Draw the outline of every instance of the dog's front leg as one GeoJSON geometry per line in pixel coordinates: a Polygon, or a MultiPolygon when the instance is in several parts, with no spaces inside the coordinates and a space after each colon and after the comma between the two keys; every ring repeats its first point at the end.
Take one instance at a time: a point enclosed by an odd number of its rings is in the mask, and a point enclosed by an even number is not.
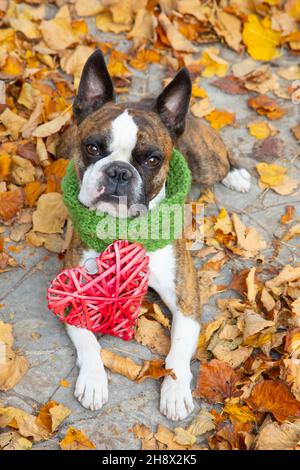
{"type": "Polygon", "coordinates": [[[171,335],[171,347],[166,359],[166,368],[172,368],[176,375],[176,380],[169,376],[165,377],[162,386],[161,392],[160,411],[170,419],[179,420],[186,418],[194,408],[190,385],[192,377],[190,363],[192,356],[196,349],[200,328],[200,309],[199,294],[196,273],[190,254],[185,249],[183,241],[177,240],[174,244],[150,254],[150,276],[149,283],[152,288],[156,290],[173,314],[173,319],[171,335]]]}
{"type": "MultiPolygon", "coordinates": [[[[75,388],[75,396],[85,408],[96,410],[100,409],[108,400],[108,387],[107,378],[103,363],[100,355],[101,347],[93,333],[87,330],[67,325],[67,331],[77,351],[77,365],[80,370],[75,388]]],[[[92,262],[98,255],[95,251],[89,250],[84,252],[79,263],[85,266],[88,271],[96,265],[92,262]]]]}

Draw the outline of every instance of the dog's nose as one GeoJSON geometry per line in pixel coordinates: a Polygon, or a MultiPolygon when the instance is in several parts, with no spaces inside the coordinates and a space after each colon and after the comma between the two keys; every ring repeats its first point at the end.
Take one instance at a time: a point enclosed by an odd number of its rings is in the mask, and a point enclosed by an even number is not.
{"type": "Polygon", "coordinates": [[[106,169],[106,173],[110,180],[114,182],[125,183],[129,181],[132,178],[133,174],[131,170],[127,166],[123,166],[123,165],[118,164],[116,165],[110,166],[106,169]]]}

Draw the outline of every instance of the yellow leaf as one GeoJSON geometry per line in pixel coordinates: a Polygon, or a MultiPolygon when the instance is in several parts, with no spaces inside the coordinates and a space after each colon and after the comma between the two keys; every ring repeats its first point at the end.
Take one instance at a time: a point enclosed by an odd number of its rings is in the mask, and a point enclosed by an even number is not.
{"type": "MultiPolygon", "coordinates": [[[[35,137],[47,137],[50,135],[54,134],[60,130],[71,118],[72,114],[71,111],[68,111],[63,113],[56,118],[41,125],[36,128],[32,134],[35,137]]],[[[0,116],[0,120],[3,114],[0,116]]]]}
{"type": "Polygon", "coordinates": [[[270,136],[270,135],[274,135],[279,131],[273,126],[265,121],[253,121],[247,125],[250,134],[258,139],[264,139],[270,136]]]}
{"type": "Polygon", "coordinates": [[[198,85],[193,84],[192,87],[192,96],[200,98],[204,98],[208,96],[207,95],[206,91],[202,88],[197,86],[198,85]]]}
{"type": "Polygon", "coordinates": [[[0,121],[10,133],[13,139],[17,139],[20,133],[27,122],[27,120],[21,116],[20,116],[13,112],[8,108],[7,108],[1,113],[0,117],[0,121]]]}
{"type": "Polygon", "coordinates": [[[97,448],[95,446],[87,437],[82,431],[78,430],[71,426],[68,430],[63,440],[61,441],[60,442],[60,446],[62,450],[88,450],[97,448]]]}
{"type": "Polygon", "coordinates": [[[250,409],[249,407],[245,405],[245,406],[228,402],[225,406],[222,411],[222,413],[226,413],[229,414],[230,418],[235,421],[239,421],[243,423],[251,422],[255,422],[256,418],[254,414],[250,409]]]}
{"type": "Polygon", "coordinates": [[[243,41],[247,47],[248,54],[256,60],[271,60],[279,56],[279,53],[277,47],[280,41],[280,33],[273,30],[272,31],[270,19],[266,16],[261,22],[256,15],[252,14],[248,16],[248,17],[244,27],[242,35],[243,37],[243,41]]]}
{"type": "Polygon", "coordinates": [[[235,113],[227,112],[229,111],[218,109],[216,109],[204,117],[211,125],[214,129],[219,130],[224,127],[224,126],[229,125],[235,122],[235,113]]]}
{"type": "Polygon", "coordinates": [[[211,77],[215,75],[221,77],[225,76],[228,70],[228,63],[219,56],[219,49],[211,47],[203,51],[200,61],[201,64],[205,67],[202,73],[202,76],[207,78],[211,77]]]}
{"type": "Polygon", "coordinates": [[[264,162],[263,162],[256,164],[256,168],[260,176],[260,181],[270,187],[277,186],[281,185],[283,182],[284,176],[287,170],[285,168],[275,164],[268,164],[264,162]]]}
{"type": "Polygon", "coordinates": [[[199,118],[203,117],[211,113],[215,109],[214,105],[210,101],[209,97],[206,97],[202,99],[193,104],[191,108],[191,111],[193,115],[199,118]]]}
{"type": "Polygon", "coordinates": [[[118,34],[122,32],[128,31],[131,29],[130,25],[126,24],[116,24],[113,20],[112,14],[108,11],[105,11],[96,16],[96,27],[100,30],[104,32],[112,32],[116,34],[118,34]]]}
{"type": "Polygon", "coordinates": [[[68,216],[67,210],[63,202],[62,195],[58,193],[53,192],[53,193],[44,194],[39,198],[36,211],[33,214],[33,232],[40,232],[49,234],[58,233],[62,233],[65,222],[68,216]]]}

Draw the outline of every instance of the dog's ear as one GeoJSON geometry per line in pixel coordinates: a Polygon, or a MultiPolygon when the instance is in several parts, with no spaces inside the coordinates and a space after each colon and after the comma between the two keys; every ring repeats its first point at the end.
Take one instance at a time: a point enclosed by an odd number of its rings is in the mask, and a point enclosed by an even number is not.
{"type": "Polygon", "coordinates": [[[177,73],[175,77],[166,87],[158,97],[156,103],[156,110],[159,114],[163,122],[169,131],[173,136],[178,136],[183,133],[185,126],[185,121],[188,110],[192,88],[191,78],[187,68],[184,67],[177,73]]]}
{"type": "Polygon", "coordinates": [[[78,92],[73,104],[73,111],[78,124],[89,114],[102,106],[106,102],[114,99],[114,92],[112,80],[107,69],[103,54],[98,48],[91,55],[86,62],[82,72],[78,92]]]}

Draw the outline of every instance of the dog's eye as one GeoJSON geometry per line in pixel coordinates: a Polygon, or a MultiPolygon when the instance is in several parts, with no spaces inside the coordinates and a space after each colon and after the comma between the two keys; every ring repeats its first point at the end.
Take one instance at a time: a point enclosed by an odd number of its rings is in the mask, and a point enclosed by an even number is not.
{"type": "Polygon", "coordinates": [[[92,144],[87,144],[86,147],[87,153],[92,156],[97,156],[99,153],[98,147],[96,145],[92,144]]]}
{"type": "Polygon", "coordinates": [[[156,155],[151,155],[145,160],[144,165],[148,167],[149,168],[154,168],[158,166],[161,162],[161,160],[160,156],[156,155]]]}

